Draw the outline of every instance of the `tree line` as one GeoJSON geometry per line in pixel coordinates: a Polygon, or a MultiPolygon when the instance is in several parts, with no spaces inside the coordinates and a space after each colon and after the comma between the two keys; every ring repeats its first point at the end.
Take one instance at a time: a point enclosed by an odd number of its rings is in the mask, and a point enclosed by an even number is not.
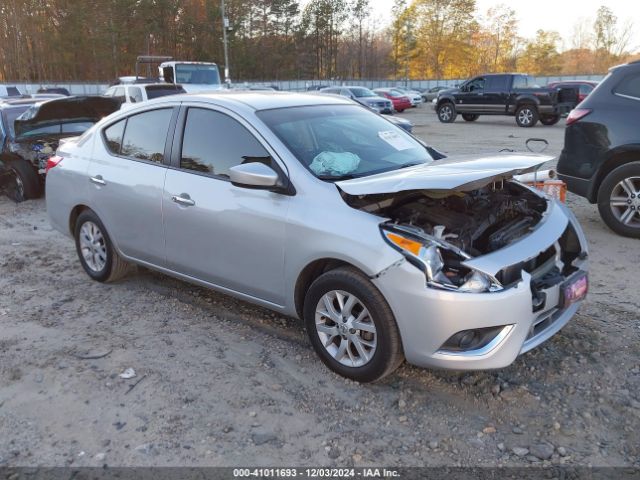
{"type": "MultiPolygon", "coordinates": [[[[394,0],[385,20],[373,15],[370,0],[226,0],[231,77],[235,81],[305,79],[378,78],[460,78],[478,73],[517,70],[539,75],[604,73],[609,66],[638,57],[630,43],[633,26],[630,21],[620,21],[605,5],[596,12],[593,20],[582,20],[576,23],[566,45],[556,31],[539,30],[533,39],[521,38],[515,11],[501,4],[485,12],[478,12],[474,0],[394,0]]],[[[109,81],[119,76],[133,73],[136,57],[141,54],[170,55],[176,59],[211,61],[223,66],[222,21],[219,0],[3,0],[0,4],[0,81],[109,81]]]]}

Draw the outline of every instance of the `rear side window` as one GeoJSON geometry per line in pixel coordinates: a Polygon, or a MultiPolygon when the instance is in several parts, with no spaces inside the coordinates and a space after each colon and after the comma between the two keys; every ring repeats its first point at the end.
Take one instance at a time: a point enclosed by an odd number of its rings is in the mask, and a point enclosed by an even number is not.
{"type": "Polygon", "coordinates": [[[140,88],[138,87],[129,87],[129,98],[132,103],[135,103],[143,101],[142,93],[140,88]]]}
{"type": "Polygon", "coordinates": [[[198,108],[190,108],[187,113],[182,148],[180,164],[181,168],[229,178],[229,168],[238,165],[257,161],[269,164],[271,160],[269,154],[253,135],[241,124],[229,116],[216,111],[198,108]]]}
{"type": "Polygon", "coordinates": [[[490,76],[486,77],[486,81],[484,89],[485,91],[498,92],[506,92],[508,89],[508,77],[504,75],[496,75],[494,76],[490,76]]]}
{"type": "Polygon", "coordinates": [[[150,111],[128,117],[123,138],[121,149],[121,154],[133,158],[155,162],[162,163],[164,156],[164,151],[168,130],[172,115],[172,109],[169,108],[150,111]]]}
{"type": "Polygon", "coordinates": [[[103,132],[107,147],[110,153],[159,163],[163,163],[165,144],[173,109],[166,108],[146,112],[130,116],[106,128],[103,132]]]}
{"type": "Polygon", "coordinates": [[[107,147],[110,152],[115,155],[119,155],[121,150],[122,140],[126,119],[124,119],[108,127],[104,131],[104,137],[106,141],[107,147]]]}
{"type": "Polygon", "coordinates": [[[529,80],[528,76],[524,75],[514,75],[513,77],[513,81],[512,88],[516,89],[519,88],[526,88],[530,87],[528,79],[529,80]]]}
{"type": "Polygon", "coordinates": [[[614,89],[614,93],[619,95],[623,95],[634,98],[640,100],[640,74],[632,74],[625,76],[622,80],[614,89]]]}

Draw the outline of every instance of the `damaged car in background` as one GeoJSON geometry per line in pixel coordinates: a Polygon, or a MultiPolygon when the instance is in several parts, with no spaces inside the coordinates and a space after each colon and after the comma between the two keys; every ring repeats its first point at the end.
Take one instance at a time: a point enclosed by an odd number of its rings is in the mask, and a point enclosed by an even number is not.
{"type": "Polygon", "coordinates": [[[3,116],[3,133],[2,150],[0,154],[0,187],[13,199],[17,202],[38,197],[42,194],[48,159],[55,153],[60,142],[78,136],[102,118],[119,109],[122,100],[97,96],[71,96],[42,101],[29,100],[6,102],[0,106],[0,112],[3,116]]]}
{"type": "Polygon", "coordinates": [[[85,133],[80,142],[62,144],[47,180],[47,209],[52,226],[75,239],[80,264],[94,281],[112,281],[126,275],[128,263],[144,265],[184,280],[194,282],[303,320],[311,342],[322,361],[337,373],[361,382],[375,381],[393,372],[405,359],[416,366],[466,370],[502,368],[555,334],[573,317],[587,293],[587,246],[581,228],[569,209],[543,192],[519,182],[514,176],[538,171],[551,157],[532,154],[500,153],[448,158],[366,108],[339,97],[304,94],[229,92],[163,98],[110,116],[85,133]]]}

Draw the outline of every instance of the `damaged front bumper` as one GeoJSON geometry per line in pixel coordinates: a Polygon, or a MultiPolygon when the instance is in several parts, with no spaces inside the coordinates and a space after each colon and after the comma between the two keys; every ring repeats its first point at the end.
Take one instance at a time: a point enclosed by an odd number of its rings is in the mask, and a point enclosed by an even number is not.
{"type": "Polygon", "coordinates": [[[550,214],[537,227],[533,233],[509,246],[504,255],[494,255],[492,265],[480,256],[477,264],[494,273],[503,270],[513,272],[514,264],[519,266],[518,279],[502,291],[485,293],[469,293],[439,290],[427,287],[424,273],[406,261],[389,269],[372,280],[385,297],[394,313],[400,331],[405,357],[409,363],[422,367],[467,370],[477,370],[501,368],[510,365],[517,356],[543,343],[563,327],[578,310],[581,299],[567,305],[564,300],[564,290],[569,282],[587,274],[587,245],[579,225],[570,211],[559,203],[553,202],[550,214]],[[553,277],[551,281],[541,280],[541,271],[561,257],[561,237],[570,231],[581,252],[572,258],[570,274],[553,277]],[[524,266],[535,262],[534,252],[539,256],[555,250],[557,254],[529,271],[524,266]],[[517,250],[522,254],[518,259],[513,256],[517,250]]]}

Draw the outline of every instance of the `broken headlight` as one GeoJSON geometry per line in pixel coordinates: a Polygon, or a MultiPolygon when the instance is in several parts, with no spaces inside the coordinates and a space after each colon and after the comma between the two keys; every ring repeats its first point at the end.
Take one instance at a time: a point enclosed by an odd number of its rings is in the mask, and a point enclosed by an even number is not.
{"type": "Polygon", "coordinates": [[[397,227],[392,230],[382,229],[383,236],[391,246],[403,253],[409,262],[424,272],[429,286],[447,290],[473,293],[492,292],[502,290],[502,285],[494,278],[482,272],[466,267],[462,263],[472,257],[441,238],[426,234],[420,230],[406,227],[397,227]]]}

